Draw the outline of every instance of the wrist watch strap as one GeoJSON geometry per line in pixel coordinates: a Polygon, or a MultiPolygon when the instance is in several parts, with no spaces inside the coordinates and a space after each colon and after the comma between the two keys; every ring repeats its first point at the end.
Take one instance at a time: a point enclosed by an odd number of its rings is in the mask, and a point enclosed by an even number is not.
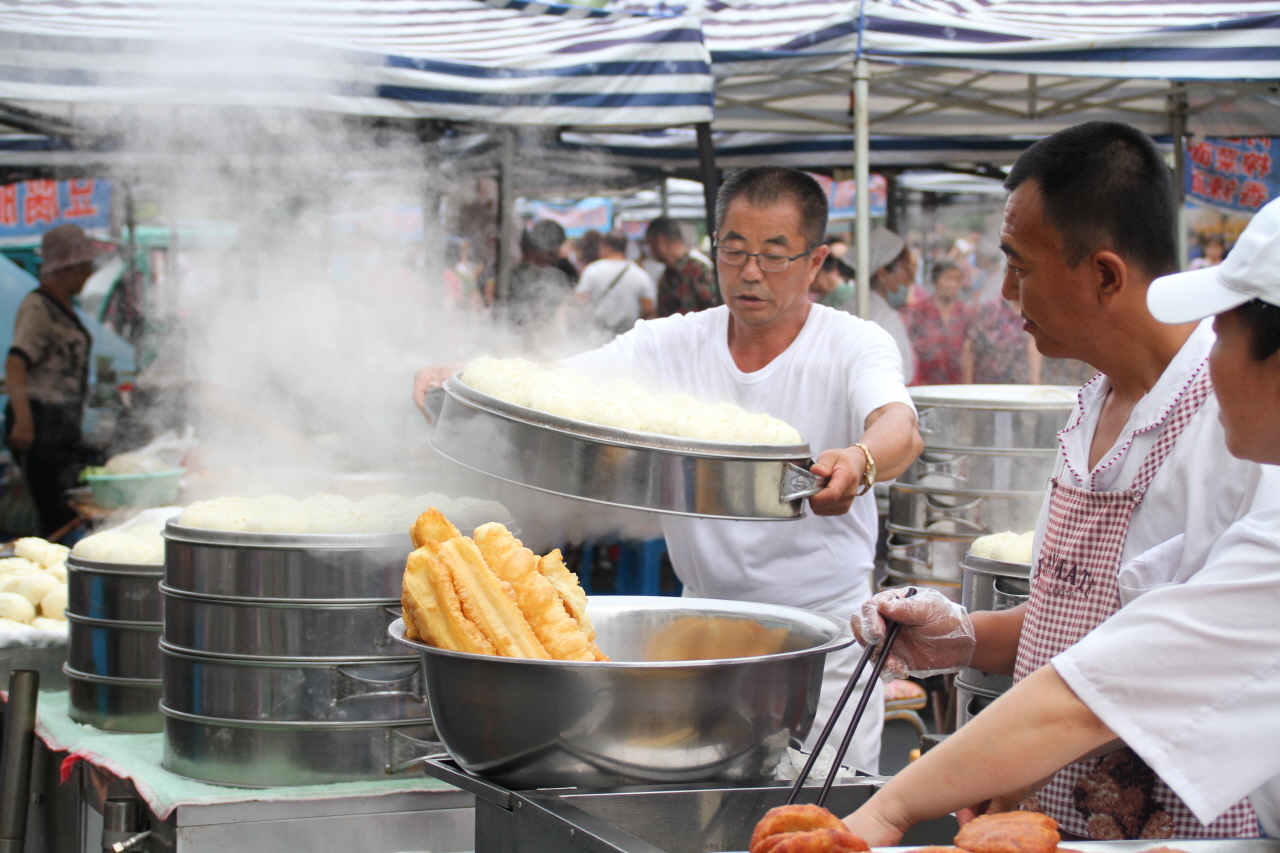
{"type": "Polygon", "coordinates": [[[864,454],[866,459],[866,466],[863,473],[862,480],[862,486],[856,495],[860,496],[871,490],[876,481],[876,464],[870,451],[866,445],[856,442],[854,446],[860,448],[864,454]]]}

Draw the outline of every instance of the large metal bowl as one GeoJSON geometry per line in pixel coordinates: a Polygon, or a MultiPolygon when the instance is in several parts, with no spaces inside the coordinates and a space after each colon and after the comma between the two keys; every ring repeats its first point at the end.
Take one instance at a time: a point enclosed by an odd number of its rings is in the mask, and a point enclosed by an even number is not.
{"type": "Polygon", "coordinates": [[[785,747],[798,744],[809,732],[816,713],[825,656],[854,642],[845,620],[792,607],[706,599],[610,596],[594,598],[590,606],[599,646],[613,661],[600,663],[529,660],[448,652],[406,639],[401,619],[389,627],[392,638],[421,652],[427,692],[439,739],[462,768],[514,789],[756,780],[771,776],[785,747]],[[702,654],[709,659],[677,659],[702,654]]]}

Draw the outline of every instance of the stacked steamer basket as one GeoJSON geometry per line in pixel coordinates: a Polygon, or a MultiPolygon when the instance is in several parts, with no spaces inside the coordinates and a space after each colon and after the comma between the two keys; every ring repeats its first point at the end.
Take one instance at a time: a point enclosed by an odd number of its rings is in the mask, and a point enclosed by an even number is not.
{"type": "Polygon", "coordinates": [[[106,730],[126,732],[160,732],[162,723],[158,708],[162,689],[159,641],[162,629],[162,601],[159,588],[164,566],[117,563],[84,559],[73,554],[66,560],[68,585],[68,659],[63,669],[68,681],[71,719],[106,730]]]}
{"type": "Polygon", "coordinates": [[[171,522],[166,529],[163,660],[164,767],[177,774],[210,782],[245,787],[315,784],[371,779],[409,770],[421,756],[438,751],[416,656],[388,638],[387,626],[400,615],[401,580],[411,545],[407,534],[273,534],[196,529],[171,522]]]}
{"type": "Polygon", "coordinates": [[[1056,454],[1056,433],[1063,427],[1076,401],[1076,389],[1059,386],[970,385],[966,386],[923,386],[910,389],[919,413],[920,430],[925,446],[922,455],[889,489],[887,586],[916,584],[935,587],[957,601],[961,591],[961,559],[976,537],[1008,530],[1019,532],[1034,529],[1056,454]]]}
{"type": "MultiPolygon", "coordinates": [[[[961,563],[963,571],[962,603],[968,611],[997,611],[1015,608],[1028,600],[1030,592],[1030,565],[980,557],[969,552],[961,563]]],[[[957,726],[962,725],[1013,685],[1012,676],[991,674],[968,666],[956,676],[957,714],[957,726]]]]}

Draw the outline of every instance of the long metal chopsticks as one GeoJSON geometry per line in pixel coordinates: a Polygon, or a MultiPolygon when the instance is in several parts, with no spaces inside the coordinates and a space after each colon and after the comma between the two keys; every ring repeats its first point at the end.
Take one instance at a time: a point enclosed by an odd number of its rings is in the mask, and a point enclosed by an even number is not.
{"type": "MultiPolygon", "coordinates": [[[[801,772],[791,788],[786,804],[794,804],[817,759],[845,708],[868,662],[877,648],[882,649],[870,677],[855,708],[852,719],[838,749],[815,804],[823,806],[871,696],[887,660],[888,654],[897,635],[900,624],[887,620],[887,631],[884,639],[880,645],[868,645],[830,715],[801,772]]],[[[917,591],[914,587],[907,589],[904,598],[913,597],[917,591]]]]}

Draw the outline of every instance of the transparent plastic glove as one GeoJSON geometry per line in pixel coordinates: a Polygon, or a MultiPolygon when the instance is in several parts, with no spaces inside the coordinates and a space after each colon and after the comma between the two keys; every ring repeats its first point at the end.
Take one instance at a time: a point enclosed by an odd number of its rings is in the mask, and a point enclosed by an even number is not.
{"type": "Polygon", "coordinates": [[[907,588],[883,591],[864,603],[858,615],[851,620],[855,635],[864,646],[882,641],[887,631],[885,619],[899,623],[901,627],[881,676],[886,682],[909,675],[920,677],[953,672],[967,666],[973,655],[976,641],[973,625],[965,608],[949,600],[936,590],[918,588],[914,596],[906,599],[907,588]]]}

